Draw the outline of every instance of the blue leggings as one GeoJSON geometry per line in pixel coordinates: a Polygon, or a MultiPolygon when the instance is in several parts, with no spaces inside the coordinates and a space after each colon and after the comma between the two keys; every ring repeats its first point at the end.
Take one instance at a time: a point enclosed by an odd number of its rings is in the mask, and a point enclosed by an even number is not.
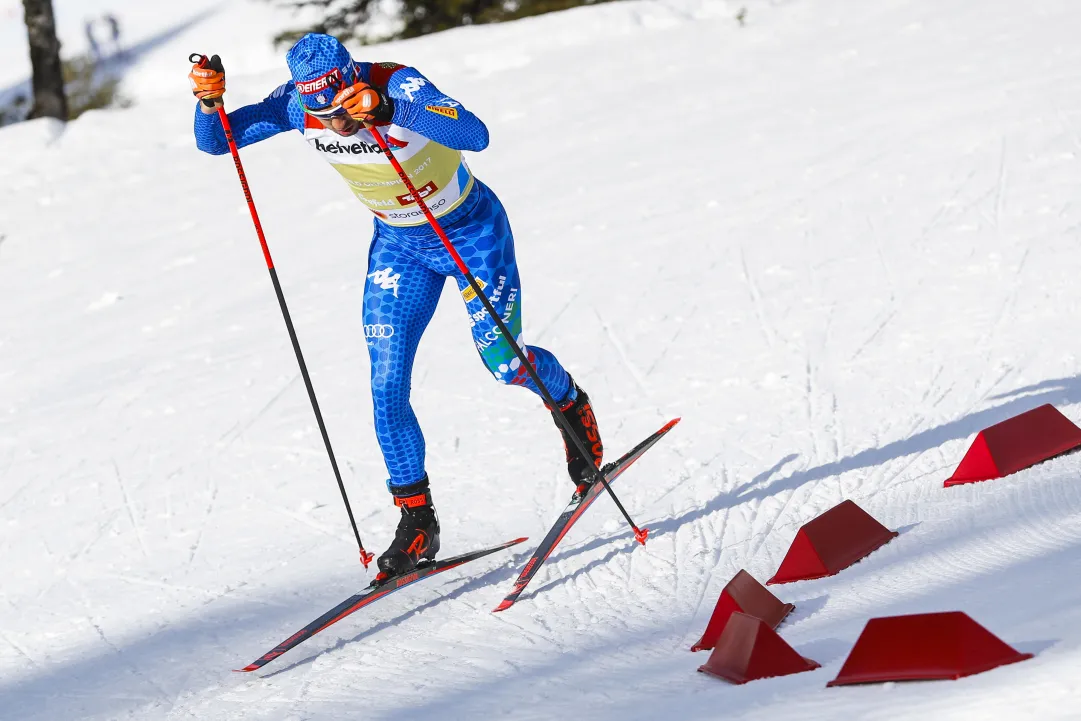
{"type": "MultiPolygon", "coordinates": [[[[539,395],[539,391],[434,232],[428,226],[402,229],[376,221],[364,291],[364,330],[371,361],[371,384],[376,432],[389,475],[389,489],[411,484],[425,477],[423,435],[410,404],[411,375],[418,343],[433,315],[447,277],[454,277],[465,303],[474,343],[485,365],[500,383],[525,386],[539,395]]],[[[562,400],[570,389],[570,377],[553,354],[543,348],[523,345],[521,311],[522,296],[511,229],[505,210],[493,192],[477,180],[464,206],[448,214],[444,230],[502,319],[527,354],[554,399],[562,400]]]]}

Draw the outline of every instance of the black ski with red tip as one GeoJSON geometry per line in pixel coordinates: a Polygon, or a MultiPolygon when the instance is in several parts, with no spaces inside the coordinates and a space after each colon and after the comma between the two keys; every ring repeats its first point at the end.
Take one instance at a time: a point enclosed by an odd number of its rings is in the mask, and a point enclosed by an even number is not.
{"type": "MultiPolygon", "coordinates": [[[[582,514],[605,489],[603,483],[596,481],[583,496],[575,495],[541,542],[515,582],[513,590],[492,612],[499,612],[510,608],[516,601],[542,565],[562,539],[582,514]]],[[[601,469],[605,479],[611,483],[617,478],[680,421],[680,418],[674,418],[617,460],[606,465],[601,469]]]]}
{"type": "Polygon", "coordinates": [[[422,564],[410,573],[391,577],[377,585],[373,585],[364,591],[349,598],[312,622],[268,652],[237,672],[249,672],[257,670],[341,619],[370,604],[396,591],[422,579],[448,570],[528,540],[523,537],[495,546],[450,558],[422,564]]]}

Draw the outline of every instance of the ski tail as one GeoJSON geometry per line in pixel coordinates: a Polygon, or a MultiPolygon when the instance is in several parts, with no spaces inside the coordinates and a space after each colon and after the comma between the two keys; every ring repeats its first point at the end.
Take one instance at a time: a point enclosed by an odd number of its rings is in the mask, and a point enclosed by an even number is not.
{"type": "MultiPolygon", "coordinates": [[[[516,580],[512,591],[492,612],[498,612],[508,609],[513,605],[548,557],[581,515],[604,490],[604,484],[596,482],[582,498],[573,500],[565,509],[537,548],[516,580]]],[[[602,469],[605,478],[610,484],[632,465],[677,424],[682,419],[674,418],[614,462],[605,465],[602,469]]]]}
{"type": "Polygon", "coordinates": [[[237,672],[251,672],[259,669],[331,625],[362,608],[398,590],[429,576],[449,570],[528,540],[524,536],[505,543],[420,566],[410,573],[391,577],[377,586],[373,586],[345,600],[310,623],[265,654],[237,672]]]}

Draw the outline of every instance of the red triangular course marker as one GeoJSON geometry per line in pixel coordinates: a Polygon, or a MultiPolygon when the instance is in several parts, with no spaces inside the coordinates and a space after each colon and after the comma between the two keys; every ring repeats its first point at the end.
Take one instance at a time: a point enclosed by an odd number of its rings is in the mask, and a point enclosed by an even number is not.
{"type": "Polygon", "coordinates": [[[863,558],[899,534],[894,531],[890,531],[849,499],[802,526],[775,575],[768,581],[767,585],[820,578],[833,575],[863,558]]]}
{"type": "Polygon", "coordinates": [[[1032,658],[1032,654],[1020,653],[999,639],[963,612],[947,612],[870,619],[838,674],[827,686],[911,680],[954,679],[983,672],[999,666],[1032,658]]]}
{"type": "Polygon", "coordinates": [[[747,614],[760,619],[775,630],[783,620],[795,607],[779,600],[745,570],[740,570],[725,587],[720,595],[714,611],[700,640],[691,647],[690,651],[708,650],[714,648],[731,615],[736,612],[747,614]]]}
{"type": "Polygon", "coordinates": [[[1050,404],[1046,404],[994,425],[980,432],[952,476],[943,483],[945,487],[999,478],[1019,471],[1081,446],[1081,429],[1050,404]]]}
{"type": "Polygon", "coordinates": [[[762,620],[746,614],[735,612],[731,616],[706,664],[700,667],[699,671],[737,684],[768,677],[781,676],[813,670],[820,666],[815,661],[802,657],[762,620]]]}

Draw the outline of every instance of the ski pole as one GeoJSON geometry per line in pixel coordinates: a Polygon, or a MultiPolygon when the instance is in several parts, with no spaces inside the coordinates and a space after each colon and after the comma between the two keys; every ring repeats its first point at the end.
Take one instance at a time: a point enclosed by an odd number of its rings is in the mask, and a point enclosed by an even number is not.
{"type": "MultiPolygon", "coordinates": [[[[364,548],[353,514],[314,390],[284,296],[254,203],[227,115],[222,104],[217,110],[250,212],[279,304],[321,434],[359,549],[360,560],[366,570],[374,555],[364,548]]],[[[209,66],[210,60],[204,55],[192,53],[188,62],[197,63],[205,67],[209,66]]],[[[203,100],[204,104],[213,105],[203,100]]]]}
{"type": "MultiPolygon", "coordinates": [[[[369,126],[369,130],[435,232],[476,295],[480,300],[534,383],[540,391],[543,398],[550,408],[558,410],[558,405],[534,368],[527,355],[518,343],[472,274],[399,162],[375,127],[369,126]]],[[[638,542],[644,546],[649,532],[648,528],[638,528],[616,495],[602,472],[594,466],[592,470],[594,479],[601,482],[632,529],[638,542]]],[[[591,455],[581,440],[573,431],[568,420],[559,411],[552,414],[585,459],[591,455]]]]}

